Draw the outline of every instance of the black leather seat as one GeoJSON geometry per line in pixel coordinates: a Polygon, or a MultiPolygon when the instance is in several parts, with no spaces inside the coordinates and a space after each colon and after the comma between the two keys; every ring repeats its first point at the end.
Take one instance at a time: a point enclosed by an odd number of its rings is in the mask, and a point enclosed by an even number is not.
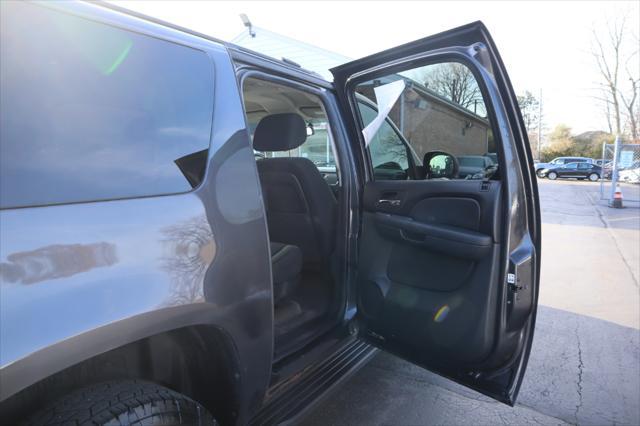
{"type": "MultiPolygon", "coordinates": [[[[270,236],[270,240],[298,246],[302,252],[304,268],[326,269],[334,246],[336,219],[336,201],[335,196],[315,165],[306,158],[294,157],[263,158],[256,162],[262,186],[270,236]]],[[[294,113],[283,113],[266,116],[258,123],[254,135],[253,145],[255,150],[266,152],[285,151],[297,148],[306,141],[306,125],[301,117],[294,113]]]]}
{"type": "Polygon", "coordinates": [[[271,252],[273,286],[274,302],[276,303],[284,298],[285,296],[290,295],[293,290],[299,283],[302,266],[302,254],[299,248],[292,245],[288,245],[276,242],[270,242],[271,252]]]}

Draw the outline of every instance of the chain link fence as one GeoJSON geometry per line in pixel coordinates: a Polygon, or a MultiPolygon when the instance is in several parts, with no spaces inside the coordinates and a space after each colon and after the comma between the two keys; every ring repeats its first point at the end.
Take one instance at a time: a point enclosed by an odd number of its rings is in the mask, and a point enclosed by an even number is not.
{"type": "Polygon", "coordinates": [[[602,150],[602,159],[597,161],[602,168],[602,175],[600,181],[600,191],[601,199],[606,200],[610,200],[615,189],[613,181],[617,181],[624,195],[624,200],[629,201],[640,202],[640,144],[619,144],[616,157],[616,144],[608,144],[604,143],[602,150]]]}

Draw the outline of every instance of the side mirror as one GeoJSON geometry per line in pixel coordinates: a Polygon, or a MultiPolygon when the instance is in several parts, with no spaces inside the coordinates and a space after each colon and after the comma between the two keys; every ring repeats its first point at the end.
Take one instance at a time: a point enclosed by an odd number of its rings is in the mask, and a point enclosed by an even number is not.
{"type": "Polygon", "coordinates": [[[430,151],[425,154],[423,163],[426,170],[426,179],[445,178],[452,179],[458,177],[459,165],[458,161],[455,156],[452,155],[443,151],[430,151]]]}

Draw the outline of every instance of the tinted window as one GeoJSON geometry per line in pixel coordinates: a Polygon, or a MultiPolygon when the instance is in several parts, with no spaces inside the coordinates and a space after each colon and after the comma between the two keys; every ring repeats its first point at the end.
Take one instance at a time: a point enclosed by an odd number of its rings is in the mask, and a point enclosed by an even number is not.
{"type": "Polygon", "coordinates": [[[498,167],[488,168],[491,163],[491,157],[497,158],[497,151],[481,90],[471,70],[462,63],[446,62],[403,70],[360,83],[354,88],[359,99],[365,98],[377,104],[380,111],[389,111],[384,122],[372,120],[378,114],[370,108],[360,108],[365,134],[376,179],[399,179],[403,175],[397,172],[400,168],[405,169],[404,179],[430,178],[436,175],[424,174],[419,161],[406,161],[411,157],[421,159],[436,152],[447,152],[452,161],[458,160],[460,167],[456,174],[448,177],[452,179],[472,179],[497,178],[498,167]],[[394,168],[396,173],[383,175],[376,173],[377,164],[382,164],[388,169],[394,168]],[[373,126],[365,127],[373,121],[373,126]],[[381,122],[382,127],[375,126],[381,122]]]}
{"type": "MultiPolygon", "coordinates": [[[[408,153],[407,148],[389,122],[385,120],[371,141],[368,146],[375,178],[381,178],[394,179],[399,178],[404,179],[407,177],[406,173],[395,173],[406,171],[409,167],[408,153]]],[[[366,126],[377,116],[377,111],[371,107],[361,102],[358,103],[364,126],[366,126]]]]}
{"type": "Polygon", "coordinates": [[[585,170],[592,169],[593,165],[588,163],[579,163],[578,166],[579,169],[585,170]]]}
{"type": "Polygon", "coordinates": [[[0,206],[10,207],[142,196],[188,191],[202,179],[211,129],[213,93],[211,63],[203,52],[80,18],[41,6],[12,2],[3,5],[1,26],[0,103],[0,206]]]}

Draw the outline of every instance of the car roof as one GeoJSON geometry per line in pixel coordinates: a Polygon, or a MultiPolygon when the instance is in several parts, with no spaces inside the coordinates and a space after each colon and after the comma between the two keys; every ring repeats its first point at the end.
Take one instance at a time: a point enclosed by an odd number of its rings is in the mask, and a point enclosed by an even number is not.
{"type": "Polygon", "coordinates": [[[84,3],[108,9],[170,29],[182,33],[219,44],[223,45],[234,59],[249,62],[259,62],[262,64],[271,64],[271,67],[276,67],[296,74],[323,86],[332,87],[332,83],[317,73],[303,68],[298,64],[285,58],[281,59],[274,58],[269,56],[205,34],[153,17],[128,9],[112,3],[108,3],[102,0],[86,1],[84,3]]]}

